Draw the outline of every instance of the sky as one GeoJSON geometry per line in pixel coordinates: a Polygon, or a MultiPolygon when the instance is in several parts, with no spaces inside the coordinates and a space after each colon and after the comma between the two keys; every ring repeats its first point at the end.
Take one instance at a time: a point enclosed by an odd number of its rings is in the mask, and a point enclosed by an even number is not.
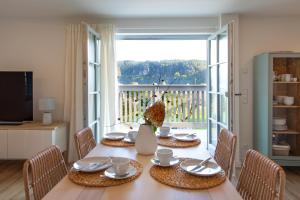
{"type": "Polygon", "coordinates": [[[159,61],[160,60],[175,60],[173,59],[188,60],[194,59],[203,60],[207,60],[206,47],[206,40],[117,40],[116,47],[116,51],[117,61],[128,60],[142,61],[151,60],[159,61]]]}

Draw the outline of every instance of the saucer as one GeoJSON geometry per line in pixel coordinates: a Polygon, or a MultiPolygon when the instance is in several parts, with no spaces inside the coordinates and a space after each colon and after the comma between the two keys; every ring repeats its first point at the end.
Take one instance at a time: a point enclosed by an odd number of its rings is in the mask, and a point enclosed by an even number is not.
{"type": "Polygon", "coordinates": [[[155,165],[163,167],[167,167],[172,166],[178,164],[180,160],[176,157],[172,157],[169,163],[169,165],[162,165],[157,157],[154,158],[153,159],[152,157],[151,162],[155,165]]]}
{"type": "Polygon", "coordinates": [[[185,133],[181,133],[179,134],[174,134],[173,137],[174,138],[177,140],[187,142],[195,141],[198,140],[198,136],[196,135],[185,133]]]}
{"type": "Polygon", "coordinates": [[[135,140],[131,140],[129,137],[125,137],[123,140],[124,142],[131,143],[135,143],[135,140]]]}
{"type": "Polygon", "coordinates": [[[125,133],[119,132],[110,132],[112,133],[107,133],[104,137],[104,139],[113,140],[122,140],[126,135],[125,133]]]}
{"type": "Polygon", "coordinates": [[[160,134],[159,130],[156,135],[159,137],[164,138],[168,138],[172,136],[173,134],[171,132],[166,135],[160,135],[160,134]]]}
{"type": "Polygon", "coordinates": [[[109,178],[114,179],[123,179],[128,178],[135,175],[137,171],[136,168],[135,168],[131,165],[130,164],[127,172],[127,173],[123,175],[117,175],[114,170],[113,167],[111,167],[104,171],[104,175],[109,178]]]}
{"type": "Polygon", "coordinates": [[[89,157],[79,160],[73,164],[73,168],[78,171],[87,172],[94,172],[102,170],[112,166],[111,165],[110,158],[108,157],[89,157]]]}
{"type": "Polygon", "coordinates": [[[182,169],[188,173],[198,176],[212,176],[219,173],[222,170],[220,166],[217,164],[213,162],[209,161],[198,169],[196,170],[192,170],[192,169],[204,160],[192,159],[188,159],[182,162],[181,161],[180,168],[182,169]]]}

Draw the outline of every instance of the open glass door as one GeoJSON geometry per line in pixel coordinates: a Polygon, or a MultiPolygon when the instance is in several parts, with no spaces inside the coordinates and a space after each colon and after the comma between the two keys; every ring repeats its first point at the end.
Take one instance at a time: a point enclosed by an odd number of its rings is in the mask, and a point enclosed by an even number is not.
{"type": "Polygon", "coordinates": [[[98,33],[90,27],[91,26],[86,25],[86,31],[84,49],[85,53],[84,58],[85,62],[84,63],[84,104],[84,126],[87,127],[87,126],[91,128],[93,132],[95,140],[99,142],[100,120],[100,37],[98,33]]]}
{"type": "Polygon", "coordinates": [[[221,129],[224,128],[232,130],[232,102],[231,104],[232,96],[232,92],[231,85],[233,79],[232,74],[232,66],[230,38],[230,25],[226,25],[226,26],[208,38],[208,46],[207,44],[208,52],[208,92],[208,148],[211,153],[213,153],[215,149],[217,142],[218,135],[221,129]]]}

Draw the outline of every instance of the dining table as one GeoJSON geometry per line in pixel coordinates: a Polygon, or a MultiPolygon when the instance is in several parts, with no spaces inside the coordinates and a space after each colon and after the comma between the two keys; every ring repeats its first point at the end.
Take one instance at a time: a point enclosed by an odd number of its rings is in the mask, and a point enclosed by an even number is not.
{"type": "MultiPolygon", "coordinates": [[[[152,166],[151,159],[153,155],[146,156],[137,154],[135,147],[114,147],[106,146],[102,144],[98,144],[86,157],[100,156],[125,157],[136,160],[143,165],[143,170],[141,175],[135,180],[131,182],[116,186],[106,187],[91,187],[79,185],[74,183],[66,176],[42,199],[47,200],[56,200],[60,199],[65,200],[95,200],[93,199],[102,200],[243,200],[232,183],[226,178],[225,182],[213,188],[200,190],[182,189],[175,188],[161,183],[152,178],[149,171],[152,166]]],[[[198,146],[187,148],[171,148],[175,156],[187,158],[205,159],[211,156],[203,144],[198,146]]],[[[166,148],[158,146],[158,148],[166,148]]]]}

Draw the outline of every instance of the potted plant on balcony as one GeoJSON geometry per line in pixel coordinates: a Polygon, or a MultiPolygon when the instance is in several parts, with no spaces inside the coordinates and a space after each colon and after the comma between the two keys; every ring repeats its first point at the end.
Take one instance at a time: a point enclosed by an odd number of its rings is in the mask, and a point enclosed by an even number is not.
{"type": "Polygon", "coordinates": [[[157,101],[145,111],[143,116],[144,116],[145,123],[140,125],[138,133],[135,144],[135,147],[138,153],[144,155],[150,155],[154,154],[157,148],[157,139],[155,133],[155,132],[157,128],[162,126],[165,116],[165,106],[163,102],[161,101],[157,101]]]}

